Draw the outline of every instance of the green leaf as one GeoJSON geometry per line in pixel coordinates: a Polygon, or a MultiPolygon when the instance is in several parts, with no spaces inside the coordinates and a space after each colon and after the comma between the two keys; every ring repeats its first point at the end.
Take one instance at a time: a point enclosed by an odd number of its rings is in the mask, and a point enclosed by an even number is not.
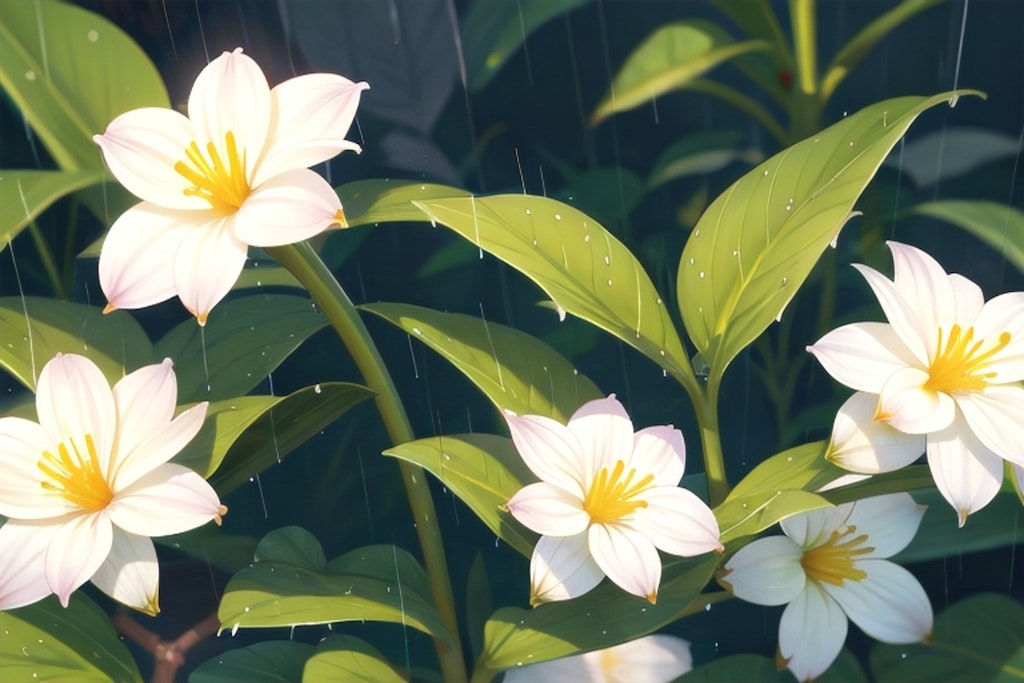
{"type": "Polygon", "coordinates": [[[789,51],[789,40],[783,30],[768,0],[746,0],[740,3],[733,0],[710,0],[717,9],[725,14],[750,37],[764,40],[772,45],[771,55],[778,60],[777,67],[782,68],[792,68],[793,59],[789,51]]]}
{"type": "Polygon", "coordinates": [[[465,604],[466,616],[465,624],[469,634],[469,640],[472,657],[476,658],[483,649],[483,635],[486,621],[492,610],[491,586],[483,556],[478,552],[475,556],[469,570],[466,586],[465,604]]]}
{"type": "Polygon", "coordinates": [[[121,30],[101,16],[72,5],[54,0],[37,0],[33,2],[0,2],[0,83],[62,169],[69,171],[103,167],[99,150],[91,136],[103,131],[114,117],[126,111],[145,106],[169,107],[169,100],[160,75],[146,54],[121,30]]]}
{"type": "Polygon", "coordinates": [[[640,351],[677,377],[689,374],[688,359],[665,305],[646,272],[630,251],[603,227],[577,209],[548,198],[522,195],[499,195],[416,202],[432,220],[446,225],[470,241],[517,269],[541,287],[562,310],[584,319],[613,334],[640,351]]]}
{"type": "Polygon", "coordinates": [[[747,536],[754,535],[786,518],[800,513],[833,506],[828,500],[817,494],[799,490],[781,490],[774,492],[763,492],[724,502],[713,510],[721,528],[721,541],[725,543],[747,536]]]}
{"type": "Polygon", "coordinates": [[[422,210],[413,204],[417,201],[458,197],[467,197],[471,194],[465,190],[447,186],[406,181],[376,180],[363,180],[344,185],[336,189],[343,205],[349,227],[387,222],[411,221],[418,222],[429,220],[422,210]]]}
{"type": "Polygon", "coordinates": [[[45,681],[55,683],[106,683],[110,681],[143,681],[131,655],[115,631],[107,614],[80,591],[71,596],[68,608],[62,608],[56,596],[52,595],[30,606],[0,612],[0,668],[6,681],[45,681]]]}
{"type": "Polygon", "coordinates": [[[683,86],[724,62],[743,54],[758,50],[768,50],[771,44],[761,40],[752,40],[736,43],[722,28],[710,22],[693,20],[673,23],[659,28],[631,53],[613,80],[610,90],[591,116],[590,123],[593,127],[613,114],[626,111],[683,86]]]}
{"type": "Polygon", "coordinates": [[[820,88],[820,97],[822,102],[827,101],[840,83],[875,45],[901,24],[929,7],[939,4],[944,0],[903,0],[901,3],[879,16],[853,36],[835,55],[826,70],[820,88]]]}
{"type": "Polygon", "coordinates": [[[584,651],[606,648],[647,634],[676,619],[683,610],[699,597],[700,590],[707,584],[720,558],[717,553],[666,564],[656,604],[652,605],[644,599],[624,593],[619,587],[607,581],[590,592],[573,600],[543,604],[531,610],[509,607],[500,609],[489,619],[485,628],[485,649],[478,661],[478,666],[495,672],[516,666],[540,662],[584,651]]]}
{"type": "Polygon", "coordinates": [[[385,450],[383,454],[417,464],[433,474],[460,499],[500,538],[525,556],[530,556],[537,537],[498,509],[523,486],[536,480],[526,467],[509,438],[486,434],[464,434],[428,438],[402,444],[385,450]]]}
{"type": "Polygon", "coordinates": [[[155,351],[158,357],[173,358],[178,379],[179,401],[221,400],[245,394],[262,381],[286,358],[313,334],[328,324],[309,299],[289,295],[261,294],[235,299],[219,305],[213,309],[204,328],[191,319],[179,324],[156,344],[155,351]]]}
{"type": "Polygon", "coordinates": [[[357,548],[331,560],[327,566],[327,572],[333,574],[355,575],[388,581],[400,582],[406,591],[411,591],[429,602],[432,595],[429,578],[424,569],[410,553],[393,545],[378,544],[357,548]]]}
{"type": "Polygon", "coordinates": [[[909,210],[913,213],[928,216],[951,223],[959,227],[978,238],[990,246],[1022,272],[1024,272],[1024,211],[1002,203],[984,200],[943,200],[916,205],[909,210]]]}
{"type": "Polygon", "coordinates": [[[268,641],[237,649],[230,649],[199,665],[189,676],[189,683],[223,683],[232,681],[250,683],[295,683],[302,679],[304,666],[316,649],[312,644],[290,641],[268,641]]]}
{"type": "Polygon", "coordinates": [[[0,170],[0,252],[27,225],[53,203],[69,193],[100,182],[104,179],[105,171],[101,169],[90,169],[77,171],[0,170]]]}
{"type": "Polygon", "coordinates": [[[736,131],[711,131],[685,137],[668,147],[658,158],[653,167],[647,182],[648,188],[652,188],[674,179],[695,175],[703,175],[715,172],[735,161],[742,161],[748,163],[756,163],[763,160],[763,154],[758,150],[753,148],[745,150],[737,149],[742,139],[742,134],[736,131]]]}
{"type": "Polygon", "coordinates": [[[565,423],[575,410],[586,401],[603,397],[602,393],[587,377],[579,374],[569,361],[541,340],[519,330],[471,316],[440,312],[417,306],[393,303],[378,303],[359,307],[383,318],[426,344],[448,360],[480,389],[500,409],[507,409],[519,414],[540,414],[565,423]]]}
{"type": "Polygon", "coordinates": [[[1024,522],[1024,511],[1014,492],[1003,490],[984,508],[970,515],[964,528],[957,527],[957,514],[936,489],[929,488],[912,492],[914,499],[920,504],[928,506],[916,535],[907,547],[891,559],[901,564],[925,561],[943,557],[960,557],[964,554],[1014,545],[1020,542],[1020,528],[1024,522]]]}
{"type": "Polygon", "coordinates": [[[29,389],[34,390],[36,378],[44,365],[58,353],[73,353],[85,356],[97,364],[109,382],[114,383],[130,371],[153,361],[154,355],[149,339],[130,315],[118,310],[106,316],[97,308],[81,304],[34,297],[2,297],[0,301],[0,365],[29,389]]]}
{"type": "Polygon", "coordinates": [[[309,531],[297,526],[289,526],[271,531],[258,542],[254,556],[256,562],[281,562],[299,565],[318,571],[325,570],[327,562],[321,545],[309,531]]]}
{"type": "Polygon", "coordinates": [[[225,533],[222,528],[212,524],[207,524],[180,534],[152,538],[155,542],[199,559],[228,572],[235,572],[251,563],[257,546],[257,539],[251,536],[225,533]]]}
{"type": "Polygon", "coordinates": [[[683,320],[692,341],[710,365],[709,382],[720,380],[731,360],[778,318],[804,281],[821,254],[852,214],[855,202],[893,146],[922,111],[950,99],[951,92],[931,97],[904,97],[879,102],[780,152],[742,177],[712,203],[694,229],[684,249],[678,270],[677,289],[683,320]]]}
{"type": "Polygon", "coordinates": [[[738,654],[720,658],[698,667],[675,679],[673,683],[718,683],[724,681],[742,681],[746,683],[793,683],[793,676],[785,670],[779,671],[774,660],[767,657],[750,654],[738,654]]]}
{"type": "Polygon", "coordinates": [[[331,635],[318,645],[316,652],[306,663],[302,676],[302,683],[321,683],[327,681],[343,681],[357,683],[402,683],[409,680],[395,669],[378,650],[364,640],[349,635],[331,635]]]}
{"type": "Polygon", "coordinates": [[[949,608],[936,619],[930,641],[926,644],[893,645],[879,644],[871,652],[871,669],[878,683],[929,683],[933,681],[996,682],[1024,681],[1024,607],[1007,596],[991,594],[979,594],[965,599],[949,608]]]}

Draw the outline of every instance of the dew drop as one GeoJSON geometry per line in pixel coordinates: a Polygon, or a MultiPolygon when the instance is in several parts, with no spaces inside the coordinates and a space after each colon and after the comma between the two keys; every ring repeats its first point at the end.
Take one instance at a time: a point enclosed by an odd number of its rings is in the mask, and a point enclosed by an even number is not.
{"type": "Polygon", "coordinates": [[[610,265],[611,260],[609,255],[606,255],[604,258],[604,262],[606,265],[610,265]]]}
{"type": "Polygon", "coordinates": [[[689,263],[690,265],[694,265],[695,264],[695,260],[694,257],[690,257],[689,259],[689,263]]]}
{"type": "Polygon", "coordinates": [[[788,277],[785,277],[785,276],[781,278],[781,286],[786,286],[788,283],[788,277]]]}
{"type": "Polygon", "coordinates": [[[561,215],[556,213],[554,216],[554,219],[560,221],[562,217],[561,216],[561,215]]]}
{"type": "Polygon", "coordinates": [[[35,81],[36,79],[36,74],[33,70],[29,70],[25,72],[25,79],[29,81],[35,81]]]}
{"type": "Polygon", "coordinates": [[[656,300],[656,303],[659,305],[663,305],[663,301],[659,296],[656,300]]]}
{"type": "Polygon", "coordinates": [[[705,277],[705,273],[704,271],[700,271],[699,273],[699,277],[700,279],[704,279],[705,277]]]}
{"type": "Polygon", "coordinates": [[[589,240],[591,239],[589,234],[586,234],[584,237],[584,241],[587,242],[591,241],[589,240]]]}
{"type": "Polygon", "coordinates": [[[251,611],[251,607],[249,606],[245,606],[243,611],[244,613],[248,613],[251,611]]]}
{"type": "Polygon", "coordinates": [[[322,389],[321,384],[317,383],[314,387],[314,391],[317,395],[322,393],[322,389]]]}
{"type": "Polygon", "coordinates": [[[696,237],[700,236],[701,232],[700,229],[696,229],[694,232],[694,237],[696,237]]]}
{"type": "Polygon", "coordinates": [[[607,282],[608,287],[609,286],[612,286],[612,281],[610,278],[607,282]]]}
{"type": "Polygon", "coordinates": [[[763,176],[768,178],[769,172],[766,168],[763,172],[763,176]]]}
{"type": "Polygon", "coordinates": [[[99,38],[99,33],[95,30],[91,30],[87,33],[87,37],[90,42],[97,42],[99,38]]]}
{"type": "Polygon", "coordinates": [[[526,210],[525,208],[525,214],[528,215],[532,215],[532,213],[531,209],[527,208],[526,210]]]}
{"type": "Polygon", "coordinates": [[[414,334],[418,335],[422,335],[422,331],[417,327],[413,327],[412,330],[414,334]]]}
{"type": "Polygon", "coordinates": [[[237,633],[237,632],[240,627],[240,623],[235,623],[231,628],[230,633],[233,638],[237,633]]]}
{"type": "Polygon", "coordinates": [[[711,603],[707,603],[705,606],[704,610],[707,612],[710,612],[712,607],[711,603]]]}

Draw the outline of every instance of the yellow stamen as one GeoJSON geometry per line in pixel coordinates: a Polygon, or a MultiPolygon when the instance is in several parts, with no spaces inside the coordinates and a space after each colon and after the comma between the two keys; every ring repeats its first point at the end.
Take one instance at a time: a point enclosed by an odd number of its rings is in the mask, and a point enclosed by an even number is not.
{"type": "Polygon", "coordinates": [[[991,358],[1007,346],[1011,340],[1011,334],[1005,331],[999,334],[998,341],[982,352],[985,340],[974,341],[974,331],[972,326],[964,332],[959,324],[954,323],[944,341],[944,329],[939,329],[935,355],[928,369],[929,378],[922,387],[930,391],[949,393],[960,391],[979,391],[988,386],[990,380],[996,376],[996,372],[982,372],[991,358]]]}
{"type": "Polygon", "coordinates": [[[867,577],[867,573],[855,566],[855,557],[874,552],[874,548],[863,544],[868,539],[867,535],[852,536],[856,530],[856,526],[849,526],[844,529],[833,531],[825,543],[805,551],[801,559],[801,564],[808,577],[817,581],[839,586],[843,585],[844,580],[859,581],[867,577]]]}
{"type": "Polygon", "coordinates": [[[66,444],[60,443],[57,456],[47,451],[43,453],[37,465],[47,478],[41,482],[42,487],[61,496],[70,503],[86,510],[95,511],[103,509],[112,501],[113,494],[100,466],[99,459],[92,436],[85,434],[86,455],[82,454],[74,440],[68,440],[74,452],[73,458],[66,444]]]}
{"type": "Polygon", "coordinates": [[[616,521],[638,509],[647,507],[647,501],[637,498],[650,487],[654,479],[653,473],[647,475],[634,484],[632,481],[637,471],[631,468],[624,478],[625,462],[618,460],[610,474],[607,468],[602,468],[596,476],[583,502],[583,507],[594,523],[610,523],[616,521]]]}
{"type": "Polygon", "coordinates": [[[228,510],[227,506],[223,505],[219,505],[218,513],[213,520],[217,526],[222,526],[222,517],[227,514],[228,510]]]}
{"type": "Polygon", "coordinates": [[[240,157],[233,132],[228,131],[225,136],[225,146],[227,157],[227,164],[225,164],[214,142],[207,143],[208,158],[204,156],[195,140],[184,150],[186,159],[175,164],[173,169],[193,185],[184,190],[185,196],[195,196],[206,200],[212,208],[225,214],[234,213],[243,203],[251,191],[245,172],[244,149],[240,157]]]}

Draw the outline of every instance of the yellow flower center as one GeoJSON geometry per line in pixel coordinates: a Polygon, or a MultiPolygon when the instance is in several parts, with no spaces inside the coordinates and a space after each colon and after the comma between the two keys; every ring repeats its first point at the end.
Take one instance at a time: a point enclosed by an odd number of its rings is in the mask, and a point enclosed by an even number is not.
{"type": "Polygon", "coordinates": [[[989,360],[1011,342],[1011,334],[1005,331],[999,334],[998,341],[985,350],[985,340],[974,341],[974,331],[972,326],[964,332],[959,324],[954,324],[945,338],[943,329],[939,329],[935,356],[928,369],[929,378],[923,386],[927,390],[938,392],[951,393],[959,391],[978,391],[983,389],[989,384],[989,380],[997,375],[993,372],[982,372],[989,360]]]}
{"type": "Polygon", "coordinates": [[[869,538],[864,534],[855,537],[856,526],[849,526],[844,529],[833,531],[825,543],[805,551],[800,562],[808,578],[838,586],[842,586],[844,580],[859,581],[867,577],[867,573],[855,566],[856,557],[874,552],[874,548],[863,544],[869,538]]]}
{"type": "Polygon", "coordinates": [[[647,507],[647,502],[639,497],[642,493],[650,488],[654,478],[653,474],[649,474],[634,483],[637,470],[631,469],[623,476],[625,469],[625,461],[617,460],[611,472],[606,468],[602,468],[595,477],[583,501],[583,507],[594,523],[609,523],[614,522],[640,508],[647,507]]]}
{"type": "Polygon", "coordinates": [[[185,196],[195,196],[207,200],[213,209],[226,214],[234,213],[242,204],[248,196],[251,190],[246,177],[244,152],[240,156],[234,134],[230,131],[225,134],[226,164],[213,141],[206,144],[208,156],[204,156],[195,140],[184,150],[186,159],[175,164],[174,169],[193,185],[184,190],[185,196]]]}
{"type": "Polygon", "coordinates": [[[74,440],[69,440],[73,455],[66,444],[60,443],[57,455],[44,451],[37,467],[49,478],[41,482],[42,488],[56,493],[72,504],[90,511],[97,511],[106,507],[113,498],[113,493],[102,472],[92,435],[86,434],[84,438],[87,453],[82,453],[74,440]]]}

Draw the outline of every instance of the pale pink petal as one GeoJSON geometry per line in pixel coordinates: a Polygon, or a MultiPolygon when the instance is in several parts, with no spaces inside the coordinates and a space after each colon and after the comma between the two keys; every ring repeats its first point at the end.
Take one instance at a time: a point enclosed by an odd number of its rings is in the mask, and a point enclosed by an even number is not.
{"type": "Polygon", "coordinates": [[[96,513],[75,515],[58,527],[49,545],[45,559],[45,571],[50,588],[59,598],[62,605],[67,607],[71,593],[91,578],[107,557],[112,544],[112,524],[104,511],[96,513]]]}
{"type": "Polygon", "coordinates": [[[45,570],[45,556],[50,543],[58,527],[54,525],[35,522],[7,521],[0,529],[0,610],[7,610],[35,603],[51,593],[45,570]]]}
{"type": "Polygon", "coordinates": [[[935,328],[928,328],[921,323],[913,306],[905,300],[893,283],[882,274],[866,266],[854,264],[854,267],[858,270],[868,283],[879,302],[888,321],[904,345],[917,361],[916,365],[924,368],[929,358],[929,351],[934,345],[935,328]]]}
{"type": "Polygon", "coordinates": [[[685,445],[681,431],[670,426],[650,426],[637,432],[633,436],[632,456],[627,467],[635,467],[641,476],[654,475],[654,485],[659,486],[676,486],[682,478],[685,466],[685,445]]]}
{"type": "Polygon", "coordinates": [[[154,204],[144,202],[126,210],[114,223],[106,235],[99,259],[99,282],[110,307],[114,309],[138,309],[162,302],[174,296],[176,292],[173,273],[174,255],[187,234],[205,221],[214,220],[215,214],[210,211],[180,211],[164,209],[154,204]]]}
{"type": "Polygon", "coordinates": [[[591,481],[602,468],[612,469],[617,461],[629,462],[633,446],[634,435],[632,422],[620,402],[612,395],[606,398],[589,401],[579,408],[571,417],[567,426],[578,442],[585,457],[585,481],[591,481]]]}
{"type": "Polygon", "coordinates": [[[531,583],[531,605],[574,598],[587,593],[601,582],[605,576],[590,554],[586,532],[575,536],[558,538],[554,537],[542,536],[535,546],[530,565],[531,583]]]}
{"type": "Polygon", "coordinates": [[[1009,338],[998,352],[989,359],[984,368],[984,373],[996,373],[988,381],[999,384],[1024,380],[1024,292],[1008,292],[995,297],[986,303],[974,323],[975,339],[986,340],[985,351],[1005,342],[1000,338],[1003,333],[1009,333],[1009,338]]]}
{"type": "Polygon", "coordinates": [[[186,308],[197,317],[200,324],[204,324],[209,312],[230,290],[237,280],[244,266],[247,256],[247,245],[237,240],[233,235],[230,218],[222,218],[190,230],[181,242],[174,259],[173,267],[175,287],[179,297],[186,308]]]}
{"type": "Polygon", "coordinates": [[[928,464],[937,488],[957,513],[959,527],[963,526],[970,514],[986,506],[998,492],[1003,478],[1003,461],[999,456],[984,446],[964,422],[958,420],[953,426],[938,433],[929,435],[927,441],[928,464]]]}
{"type": "Polygon", "coordinates": [[[580,445],[573,434],[565,426],[550,418],[537,415],[518,416],[510,411],[504,411],[513,442],[522,459],[532,472],[543,481],[553,484],[582,499],[591,481],[583,479],[584,465],[584,455],[580,445]]]}
{"type": "MultiPolygon", "coordinates": [[[[155,430],[165,427],[173,416],[177,400],[177,383],[171,359],[167,358],[162,363],[144,366],[130,373],[118,381],[112,389],[118,417],[118,436],[117,451],[121,454],[128,453],[155,430]]],[[[116,462],[111,471],[116,472],[117,466],[116,462]]]]}
{"type": "Polygon", "coordinates": [[[955,400],[972,432],[988,449],[1016,465],[1024,467],[1024,389],[1017,385],[1011,386],[993,386],[979,392],[956,394],[955,400]]]}
{"type": "MultiPolygon", "coordinates": [[[[667,683],[688,672],[692,667],[692,658],[689,642],[674,636],[663,634],[655,634],[624,643],[604,650],[588,653],[582,656],[595,660],[603,677],[598,681],[640,683],[667,683]]],[[[576,677],[568,680],[574,680],[583,683],[583,679],[576,677]]]]}
{"type": "Polygon", "coordinates": [[[86,435],[90,436],[95,446],[100,465],[106,467],[116,434],[116,412],[110,386],[101,371],[91,360],[76,354],[58,354],[43,367],[37,383],[36,405],[39,422],[54,445],[64,443],[72,454],[76,448],[84,457],[87,453],[86,435]]]}
{"type": "Polygon", "coordinates": [[[656,602],[662,569],[660,557],[652,542],[639,533],[618,525],[592,524],[587,533],[590,552],[597,564],[607,577],[627,592],[646,599],[652,603],[656,602]]]}
{"type": "Polygon", "coordinates": [[[913,575],[902,567],[886,560],[870,559],[857,562],[856,567],[866,572],[868,576],[861,580],[847,580],[840,586],[822,583],[822,588],[839,604],[848,617],[870,637],[881,642],[897,644],[919,642],[932,631],[933,613],[926,593],[913,575]]]}
{"type": "Polygon", "coordinates": [[[866,322],[845,325],[829,332],[816,343],[807,348],[818,360],[826,371],[839,382],[855,390],[877,394],[890,376],[899,369],[919,364],[896,334],[891,325],[884,323],[866,322]]]}
{"type": "Polygon", "coordinates": [[[816,547],[827,541],[833,532],[844,526],[853,508],[853,503],[848,503],[829,508],[818,509],[790,516],[780,521],[780,526],[785,534],[801,547],[805,549],[816,547]]]}
{"type": "Polygon", "coordinates": [[[572,655],[548,661],[511,668],[505,671],[500,683],[563,683],[574,680],[584,683],[594,682],[603,680],[599,661],[591,655],[599,655],[601,651],[572,655]]]}
{"type": "Polygon", "coordinates": [[[154,617],[159,612],[158,593],[159,567],[153,542],[147,537],[130,534],[115,528],[110,552],[107,558],[92,577],[92,582],[106,594],[118,602],[154,617]]]}
{"type": "Polygon", "coordinates": [[[67,511],[67,506],[61,497],[45,490],[41,484],[44,477],[38,465],[43,452],[50,452],[57,456],[56,447],[41,426],[31,421],[15,417],[0,418],[0,514],[14,519],[43,519],[59,516],[67,511]]]}
{"type": "Polygon", "coordinates": [[[623,520],[622,524],[635,530],[650,540],[658,549],[673,555],[688,557],[723,549],[717,520],[707,504],[689,490],[673,487],[658,487],[641,494],[648,506],[636,510],[632,518],[623,520]]]}
{"type": "Polygon", "coordinates": [[[114,490],[121,490],[130,486],[141,477],[168,461],[176,455],[192,440],[202,427],[208,406],[208,402],[201,402],[184,411],[171,421],[162,425],[154,426],[141,442],[130,452],[122,453],[116,468],[112,475],[114,490]]]}
{"type": "Polygon", "coordinates": [[[336,223],[341,204],[337,194],[324,179],[312,171],[305,169],[299,169],[284,173],[255,188],[235,215],[232,227],[235,238],[240,242],[261,247],[271,247],[300,242],[322,232],[336,223]]]}
{"type": "Polygon", "coordinates": [[[186,160],[186,150],[197,136],[192,124],[184,115],[169,109],[149,107],[126,112],[115,118],[102,135],[97,135],[92,138],[100,147],[105,160],[112,173],[125,188],[144,201],[171,210],[202,210],[210,208],[208,202],[200,197],[186,195],[185,190],[193,183],[175,170],[175,164],[186,160]]]}
{"type": "Polygon", "coordinates": [[[878,395],[858,391],[850,397],[838,411],[833,425],[831,441],[825,457],[840,467],[853,472],[872,474],[894,471],[910,464],[919,458],[924,452],[925,436],[906,434],[890,426],[887,422],[874,419],[877,409],[878,395]]]}
{"type": "Polygon", "coordinates": [[[887,558],[904,549],[914,537],[920,525],[926,506],[918,505],[908,493],[894,493],[857,500],[845,523],[856,528],[854,536],[865,534],[869,537],[862,545],[871,546],[874,550],[870,555],[860,556],[867,558],[887,558]]]}
{"type": "Polygon", "coordinates": [[[983,292],[976,283],[958,274],[950,274],[948,278],[953,291],[953,299],[949,302],[945,302],[950,310],[945,316],[945,320],[949,321],[949,324],[969,322],[975,320],[985,305],[983,292]]]}
{"type": "MultiPolygon", "coordinates": [[[[963,282],[958,282],[958,287],[954,288],[947,273],[928,253],[911,246],[891,241],[887,245],[892,253],[894,265],[894,285],[914,313],[923,330],[934,330],[960,321],[957,317],[957,291],[965,303],[970,302],[973,309],[968,311],[970,321],[980,308],[980,302],[984,300],[979,287],[973,284],[974,292],[967,293],[963,282]]],[[[933,352],[936,339],[926,339],[929,350],[933,352]]]]}
{"type": "Polygon", "coordinates": [[[926,434],[947,428],[956,417],[956,405],[951,396],[945,393],[927,389],[925,385],[929,378],[928,372],[914,368],[906,368],[893,374],[883,387],[879,397],[876,419],[885,420],[893,427],[907,434],[926,434]]]}
{"type": "Polygon", "coordinates": [[[814,582],[808,581],[804,591],[785,608],[779,623],[779,651],[798,681],[810,681],[826,671],[838,655],[845,641],[848,629],[847,618],[839,605],[814,582]]]}
{"type": "Polygon", "coordinates": [[[523,487],[506,503],[507,509],[520,523],[537,533],[550,536],[570,536],[579,534],[584,531],[590,522],[590,516],[583,510],[581,499],[554,485],[544,482],[539,482],[523,487]]]}
{"type": "Polygon", "coordinates": [[[771,606],[784,604],[792,601],[803,591],[806,580],[806,575],[800,563],[804,550],[788,537],[777,535],[758,539],[739,549],[725,565],[725,571],[718,580],[739,599],[756,604],[771,606]]]}
{"type": "Polygon", "coordinates": [[[217,518],[222,512],[220,501],[215,491],[202,477],[184,466],[164,463],[123,490],[117,491],[107,510],[111,522],[126,532],[144,536],[161,536],[179,533],[193,529],[217,518]]]}
{"type": "Polygon", "coordinates": [[[315,73],[288,79],[271,89],[271,100],[274,116],[271,122],[270,142],[259,165],[254,183],[259,184],[276,175],[293,169],[306,168],[327,160],[346,150],[360,151],[359,146],[344,139],[354,119],[362,91],[370,87],[365,82],[355,83],[337,74],[315,73]]]}

